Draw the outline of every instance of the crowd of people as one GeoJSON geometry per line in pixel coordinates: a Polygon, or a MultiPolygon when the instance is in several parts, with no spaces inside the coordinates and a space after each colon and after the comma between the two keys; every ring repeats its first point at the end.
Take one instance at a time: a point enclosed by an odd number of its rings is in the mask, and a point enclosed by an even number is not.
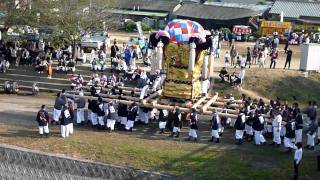
{"type": "MultiPolygon", "coordinates": [[[[278,99],[267,103],[262,100],[252,99],[243,95],[243,106],[239,111],[237,117],[228,116],[227,111],[233,109],[234,99],[231,95],[224,97],[230,101],[220,110],[213,110],[210,129],[212,138],[208,141],[219,143],[225,128],[230,127],[235,128],[235,140],[237,144],[242,144],[245,140],[249,142],[253,141],[257,146],[266,144],[266,139],[271,138],[271,144],[278,147],[283,143],[285,148],[289,151],[296,148],[296,143],[302,143],[304,129],[307,136],[307,144],[305,148],[313,150],[316,144],[320,144],[320,119],[317,113],[318,108],[316,102],[311,101],[307,109],[301,110],[297,101],[293,102],[292,107],[278,99]],[[306,123],[305,123],[303,114],[306,114],[306,123]]],[[[112,131],[116,129],[132,131],[136,123],[140,122],[146,125],[151,121],[149,120],[158,119],[160,133],[164,133],[166,129],[171,132],[170,136],[178,137],[183,125],[189,124],[188,140],[198,141],[197,129],[198,131],[198,114],[196,109],[191,108],[190,113],[182,112],[179,107],[175,106],[173,110],[169,111],[165,109],[158,109],[139,106],[135,103],[128,104],[121,96],[121,92],[117,92],[118,100],[106,102],[99,95],[97,100],[90,99],[87,101],[83,98],[84,93],[80,91],[79,96],[67,97],[64,90],[56,96],[53,113],[53,121],[61,124],[61,136],[66,137],[73,132],[73,121],[80,125],[89,124],[100,129],[107,129],[112,131]],[[85,118],[84,113],[87,106],[87,118],[85,118]]],[[[39,113],[37,119],[39,126],[39,134],[48,133],[48,128],[49,118],[46,113],[39,113]],[[42,118],[46,123],[44,130],[40,130],[44,125],[41,120],[42,118]]],[[[39,112],[45,111],[44,105],[39,112]]]]}

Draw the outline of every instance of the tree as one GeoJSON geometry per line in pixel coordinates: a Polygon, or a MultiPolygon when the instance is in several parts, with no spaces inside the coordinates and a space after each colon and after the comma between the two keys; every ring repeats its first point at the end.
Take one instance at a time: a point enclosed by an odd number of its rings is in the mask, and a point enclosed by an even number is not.
{"type": "Polygon", "coordinates": [[[26,1],[3,0],[1,0],[0,7],[0,11],[4,13],[4,17],[1,19],[3,22],[3,31],[6,32],[10,27],[20,25],[28,25],[32,26],[34,25],[36,21],[35,20],[36,14],[29,8],[28,4],[25,3],[26,1]]]}
{"type": "Polygon", "coordinates": [[[44,26],[51,26],[55,27],[55,32],[51,35],[51,39],[54,44],[67,43],[72,44],[74,48],[75,45],[81,41],[80,36],[80,31],[84,31],[87,32],[96,29],[102,29],[103,27],[108,28],[110,23],[113,19],[111,15],[108,11],[108,9],[113,2],[112,0],[72,0],[34,0],[37,6],[33,8],[33,12],[39,13],[40,15],[39,25],[44,26]]]}
{"type": "Polygon", "coordinates": [[[5,24],[6,31],[10,27],[17,25],[28,25],[32,27],[50,27],[54,29],[53,33],[50,36],[50,41],[57,46],[68,43],[74,46],[81,41],[80,36],[80,31],[84,31],[87,32],[96,29],[108,28],[114,18],[108,10],[108,9],[113,2],[113,0],[32,0],[31,6],[22,6],[21,2],[25,2],[25,0],[21,0],[15,4],[13,0],[1,0],[0,9],[6,13],[5,24]]]}

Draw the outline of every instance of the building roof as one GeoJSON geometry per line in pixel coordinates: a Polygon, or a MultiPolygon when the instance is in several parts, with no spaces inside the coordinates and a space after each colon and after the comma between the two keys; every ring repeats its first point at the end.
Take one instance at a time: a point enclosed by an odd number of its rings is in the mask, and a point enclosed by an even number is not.
{"type": "Polygon", "coordinates": [[[276,14],[280,15],[282,11],[284,16],[284,17],[291,18],[299,18],[300,16],[315,17],[320,17],[320,3],[318,2],[303,2],[284,0],[277,0],[274,4],[269,12],[271,14],[276,14]]]}
{"type": "Polygon", "coordinates": [[[258,4],[266,4],[270,3],[269,1],[265,0],[207,0],[207,3],[215,2],[228,3],[234,3],[249,4],[253,4],[257,5],[258,4]]]}
{"type": "Polygon", "coordinates": [[[236,2],[238,3],[228,2],[218,2],[208,1],[203,4],[211,5],[227,7],[232,7],[245,8],[250,9],[254,11],[260,11],[258,12],[263,13],[270,9],[272,5],[272,3],[265,4],[263,5],[251,4],[247,4],[240,2],[242,3],[236,2]]]}
{"type": "Polygon", "coordinates": [[[111,13],[118,14],[132,15],[141,16],[158,17],[167,17],[168,15],[168,13],[164,12],[158,12],[142,11],[127,10],[119,9],[113,9],[108,11],[111,13]]]}
{"type": "Polygon", "coordinates": [[[246,8],[226,7],[212,5],[194,4],[183,4],[174,14],[178,16],[188,17],[193,18],[205,19],[226,20],[237,19],[256,16],[260,13],[246,8]]]}
{"type": "Polygon", "coordinates": [[[179,4],[179,1],[173,0],[155,0],[157,1],[151,0],[134,0],[136,1],[128,0],[117,0],[115,4],[111,6],[114,8],[122,9],[139,10],[151,11],[164,12],[172,12],[175,7],[179,4]]]}

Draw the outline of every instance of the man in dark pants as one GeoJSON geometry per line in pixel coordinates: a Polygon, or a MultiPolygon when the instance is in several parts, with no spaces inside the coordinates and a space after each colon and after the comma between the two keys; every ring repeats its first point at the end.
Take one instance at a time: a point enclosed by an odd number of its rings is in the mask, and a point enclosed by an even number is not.
{"type": "Polygon", "coordinates": [[[275,68],[278,57],[278,53],[277,49],[273,49],[271,53],[271,57],[270,70],[272,67],[272,65],[274,70],[275,68]]]}
{"type": "Polygon", "coordinates": [[[301,163],[302,156],[303,154],[302,145],[301,143],[297,143],[296,146],[297,148],[294,155],[294,175],[293,179],[296,180],[298,179],[298,177],[299,171],[298,173],[300,163],[301,163]]]}
{"type": "Polygon", "coordinates": [[[288,63],[288,69],[290,69],[290,66],[292,57],[292,53],[293,53],[291,49],[289,48],[288,47],[286,54],[287,52],[286,62],[285,63],[284,70],[286,67],[288,63]]]}

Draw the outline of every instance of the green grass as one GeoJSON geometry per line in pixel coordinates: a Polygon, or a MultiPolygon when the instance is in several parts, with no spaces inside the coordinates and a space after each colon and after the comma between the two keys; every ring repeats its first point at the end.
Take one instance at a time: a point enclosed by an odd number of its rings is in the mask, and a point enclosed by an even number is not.
{"type": "MultiPolygon", "coordinates": [[[[251,91],[262,97],[270,99],[276,99],[278,96],[282,101],[286,101],[289,103],[293,103],[293,96],[295,96],[298,100],[302,106],[306,106],[310,100],[314,100],[320,103],[320,73],[313,72],[309,73],[309,77],[305,78],[302,72],[293,70],[286,70],[278,69],[274,70],[266,69],[246,69],[246,74],[244,82],[243,88],[251,91]]],[[[222,85],[218,83],[216,88],[218,92],[225,93],[231,93],[235,94],[235,98],[239,96],[239,92],[236,92],[237,90],[231,88],[227,85],[222,85]]],[[[235,71],[232,68],[230,71],[231,72],[235,71]]]]}
{"type": "MultiPolygon", "coordinates": [[[[36,131],[29,128],[17,127],[0,125],[0,133],[8,132],[11,129],[17,129],[9,136],[1,136],[0,142],[12,144],[28,148],[49,152],[61,153],[70,156],[92,160],[105,163],[142,169],[156,171],[168,174],[196,179],[290,179],[293,173],[292,165],[293,153],[284,153],[282,148],[277,149],[269,146],[261,147],[256,147],[247,142],[241,147],[226,143],[217,145],[197,143],[187,143],[183,141],[172,141],[167,138],[161,139],[149,139],[146,137],[135,134],[119,133],[110,133],[96,132],[84,129],[76,129],[76,133],[73,137],[64,140],[58,137],[58,131],[57,127],[52,127],[53,132],[53,136],[48,139],[37,138],[36,131]]],[[[316,171],[316,154],[305,151],[301,167],[301,179],[316,179],[320,177],[320,173],[316,171]]]]}

